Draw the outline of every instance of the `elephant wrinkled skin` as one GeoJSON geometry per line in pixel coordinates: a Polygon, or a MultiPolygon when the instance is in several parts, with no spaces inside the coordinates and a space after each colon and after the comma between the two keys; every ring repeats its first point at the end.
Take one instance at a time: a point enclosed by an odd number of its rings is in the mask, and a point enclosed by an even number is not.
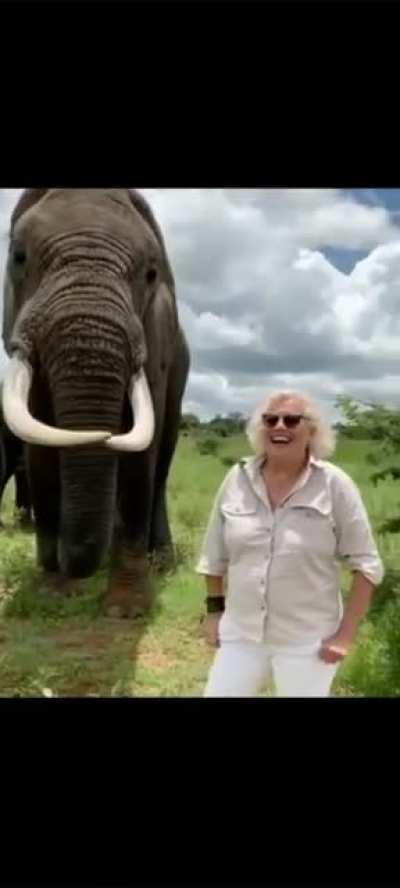
{"type": "Polygon", "coordinates": [[[10,363],[4,386],[3,404],[7,425],[24,440],[36,527],[38,561],[46,573],[66,579],[91,576],[110,553],[111,569],[105,609],[114,616],[130,616],[147,610],[151,602],[151,584],[148,579],[148,554],[171,557],[172,545],[166,507],[166,482],[178,435],[182,400],[189,367],[189,352],[177,315],[174,281],[161,232],[146,201],[136,191],[120,189],[26,189],[12,214],[3,313],[3,341],[10,363]]]}

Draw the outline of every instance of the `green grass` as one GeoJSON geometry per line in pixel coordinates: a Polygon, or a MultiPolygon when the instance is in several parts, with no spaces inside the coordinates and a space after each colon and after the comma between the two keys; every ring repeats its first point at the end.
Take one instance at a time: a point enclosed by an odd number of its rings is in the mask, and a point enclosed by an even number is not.
{"type": "MultiPolygon", "coordinates": [[[[14,521],[12,483],[7,489],[2,511],[5,528],[0,534],[0,696],[131,696],[168,697],[201,696],[213,654],[202,638],[200,624],[204,594],[203,581],[193,570],[213,498],[231,463],[251,451],[244,436],[218,439],[217,454],[200,454],[196,436],[180,438],[169,481],[169,510],[177,557],[177,570],[158,580],[159,594],[154,614],[147,624],[110,620],[101,614],[101,605],[106,583],[106,570],[80,585],[80,594],[65,600],[56,599],[50,595],[36,566],[34,535],[19,530],[14,521]]],[[[356,645],[340,669],[334,684],[334,694],[340,696],[388,696],[400,694],[400,613],[390,574],[384,606],[364,622],[356,645]]],[[[380,551],[389,573],[399,564],[400,534],[381,534],[379,528],[383,521],[400,513],[400,484],[385,479],[375,486],[369,481],[374,468],[367,460],[370,443],[340,440],[334,460],[353,477],[360,488],[372,522],[380,551]]],[[[344,575],[344,589],[348,587],[348,578],[344,575]]]]}

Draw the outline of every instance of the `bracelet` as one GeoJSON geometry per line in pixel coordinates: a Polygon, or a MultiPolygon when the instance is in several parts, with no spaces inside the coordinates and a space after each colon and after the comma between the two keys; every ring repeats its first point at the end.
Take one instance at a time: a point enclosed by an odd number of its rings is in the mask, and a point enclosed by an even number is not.
{"type": "Polygon", "coordinates": [[[216,613],[223,612],[225,608],[225,596],[221,595],[217,596],[208,596],[206,599],[206,608],[208,614],[212,613],[216,613]]]}

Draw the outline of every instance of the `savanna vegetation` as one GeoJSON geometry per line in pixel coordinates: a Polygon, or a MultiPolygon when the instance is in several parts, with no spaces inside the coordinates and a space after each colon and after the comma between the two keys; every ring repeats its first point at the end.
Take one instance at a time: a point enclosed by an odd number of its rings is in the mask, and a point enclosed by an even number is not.
{"type": "MultiPolygon", "coordinates": [[[[200,623],[204,593],[202,579],[192,571],[215,492],[230,465],[250,450],[244,434],[244,420],[238,413],[203,424],[193,415],[183,416],[180,439],[169,482],[169,505],[176,550],[176,570],[158,579],[159,593],[154,615],[141,634],[136,655],[132,655],[137,627],[129,621],[114,621],[101,615],[101,602],[105,587],[105,570],[81,585],[81,594],[64,600],[53,596],[36,569],[34,535],[18,529],[14,515],[12,481],[7,489],[2,512],[4,527],[0,535],[0,696],[107,696],[185,697],[201,695],[213,653],[202,639],[200,623]]],[[[333,461],[346,470],[360,487],[386,568],[385,580],[375,596],[374,603],[359,632],[358,641],[336,675],[333,692],[336,697],[395,696],[400,695],[400,463],[395,462],[400,442],[400,413],[371,405],[361,405],[343,397],[339,402],[343,417],[333,461]]],[[[346,596],[350,578],[343,572],[343,591],[346,596]]]]}

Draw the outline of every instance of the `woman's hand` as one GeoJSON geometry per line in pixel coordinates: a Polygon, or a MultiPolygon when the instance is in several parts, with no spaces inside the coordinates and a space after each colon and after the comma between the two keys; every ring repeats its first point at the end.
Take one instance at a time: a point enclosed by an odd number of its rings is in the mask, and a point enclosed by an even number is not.
{"type": "Polygon", "coordinates": [[[205,615],[202,624],[202,628],[205,639],[208,644],[214,647],[219,647],[219,637],[218,633],[220,618],[221,620],[222,613],[211,613],[205,615]]]}
{"type": "Polygon", "coordinates": [[[349,635],[338,629],[338,632],[324,640],[319,651],[319,656],[326,664],[334,664],[343,660],[347,654],[353,640],[349,635]]]}

